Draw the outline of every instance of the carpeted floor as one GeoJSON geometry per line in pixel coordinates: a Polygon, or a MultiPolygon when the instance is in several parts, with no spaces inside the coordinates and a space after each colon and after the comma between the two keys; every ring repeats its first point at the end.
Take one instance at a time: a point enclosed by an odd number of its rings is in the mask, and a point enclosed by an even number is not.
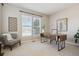
{"type": "Polygon", "coordinates": [[[22,45],[21,46],[17,45],[16,45],[11,52],[9,49],[5,49],[4,52],[5,52],[4,56],[79,56],[79,47],[78,46],[74,46],[67,44],[66,43],[66,48],[61,51],[57,51],[57,44],[56,46],[55,42],[51,42],[53,43],[51,44],[48,42],[42,43],[41,44],[39,40],[29,40],[22,42],[22,45]]]}

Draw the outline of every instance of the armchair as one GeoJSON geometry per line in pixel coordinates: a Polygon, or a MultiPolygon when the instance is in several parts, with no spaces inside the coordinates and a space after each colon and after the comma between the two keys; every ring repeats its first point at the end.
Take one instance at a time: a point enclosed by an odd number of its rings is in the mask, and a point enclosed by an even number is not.
{"type": "Polygon", "coordinates": [[[0,41],[3,43],[4,47],[4,48],[9,47],[11,51],[13,47],[13,46],[18,43],[19,43],[20,46],[21,44],[21,39],[18,39],[17,34],[15,33],[10,33],[12,34],[8,34],[10,35],[12,39],[8,40],[8,36],[6,34],[4,35],[0,35],[0,41]]]}

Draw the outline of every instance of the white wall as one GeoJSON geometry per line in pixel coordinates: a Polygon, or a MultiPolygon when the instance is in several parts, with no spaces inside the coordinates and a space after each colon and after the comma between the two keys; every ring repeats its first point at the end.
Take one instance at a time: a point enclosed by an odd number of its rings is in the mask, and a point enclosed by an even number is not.
{"type": "Polygon", "coordinates": [[[79,5],[75,6],[74,6],[70,8],[66,9],[55,14],[50,16],[50,32],[51,30],[51,29],[56,28],[56,20],[63,18],[68,18],[68,26],[67,37],[68,37],[67,41],[72,42],[74,42],[74,35],[77,31],[79,28],[79,5]]]}
{"type": "Polygon", "coordinates": [[[50,31],[49,27],[50,29],[49,24],[49,16],[46,16],[42,17],[42,25],[45,25],[45,30],[44,28],[45,32],[50,32],[50,31]]]}
{"type": "Polygon", "coordinates": [[[1,26],[2,14],[1,16],[2,12],[2,7],[0,3],[0,34],[1,32],[1,28],[2,30],[1,26]]]}
{"type": "MultiPolygon", "coordinates": [[[[35,13],[36,14],[44,16],[42,17],[43,19],[42,18],[42,23],[45,23],[46,26],[48,24],[45,22],[49,22],[47,20],[49,19],[45,18],[48,16],[41,13],[35,12],[30,10],[17,7],[12,5],[6,4],[5,4],[2,9],[3,9],[2,12],[3,10],[3,14],[2,27],[2,31],[3,33],[7,33],[8,31],[8,17],[17,17],[18,19],[18,31],[20,38],[21,36],[21,18],[19,17],[23,14],[20,12],[19,11],[19,10],[23,10],[29,12],[35,13]],[[44,21],[43,22],[43,20],[44,20],[44,21]]],[[[48,29],[48,26],[45,27],[48,29]]]]}

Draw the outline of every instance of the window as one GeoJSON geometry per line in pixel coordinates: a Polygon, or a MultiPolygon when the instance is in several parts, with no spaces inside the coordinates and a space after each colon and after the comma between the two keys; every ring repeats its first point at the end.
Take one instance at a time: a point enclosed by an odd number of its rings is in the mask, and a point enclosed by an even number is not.
{"type": "Polygon", "coordinates": [[[22,15],[22,36],[32,36],[40,34],[41,28],[41,17],[29,15],[22,15]]]}
{"type": "Polygon", "coordinates": [[[39,17],[33,17],[33,35],[39,34],[41,30],[41,18],[39,17]]]}
{"type": "Polygon", "coordinates": [[[22,36],[31,36],[32,34],[32,18],[29,16],[24,16],[23,14],[22,19],[22,36]]]}

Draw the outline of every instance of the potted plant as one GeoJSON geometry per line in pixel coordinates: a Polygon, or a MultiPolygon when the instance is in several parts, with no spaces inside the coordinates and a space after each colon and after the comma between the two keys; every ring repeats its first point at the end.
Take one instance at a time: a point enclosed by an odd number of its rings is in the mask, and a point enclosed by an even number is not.
{"type": "Polygon", "coordinates": [[[77,41],[79,38],[79,30],[78,28],[77,32],[74,37],[75,39],[75,43],[77,43],[77,41]]]}

